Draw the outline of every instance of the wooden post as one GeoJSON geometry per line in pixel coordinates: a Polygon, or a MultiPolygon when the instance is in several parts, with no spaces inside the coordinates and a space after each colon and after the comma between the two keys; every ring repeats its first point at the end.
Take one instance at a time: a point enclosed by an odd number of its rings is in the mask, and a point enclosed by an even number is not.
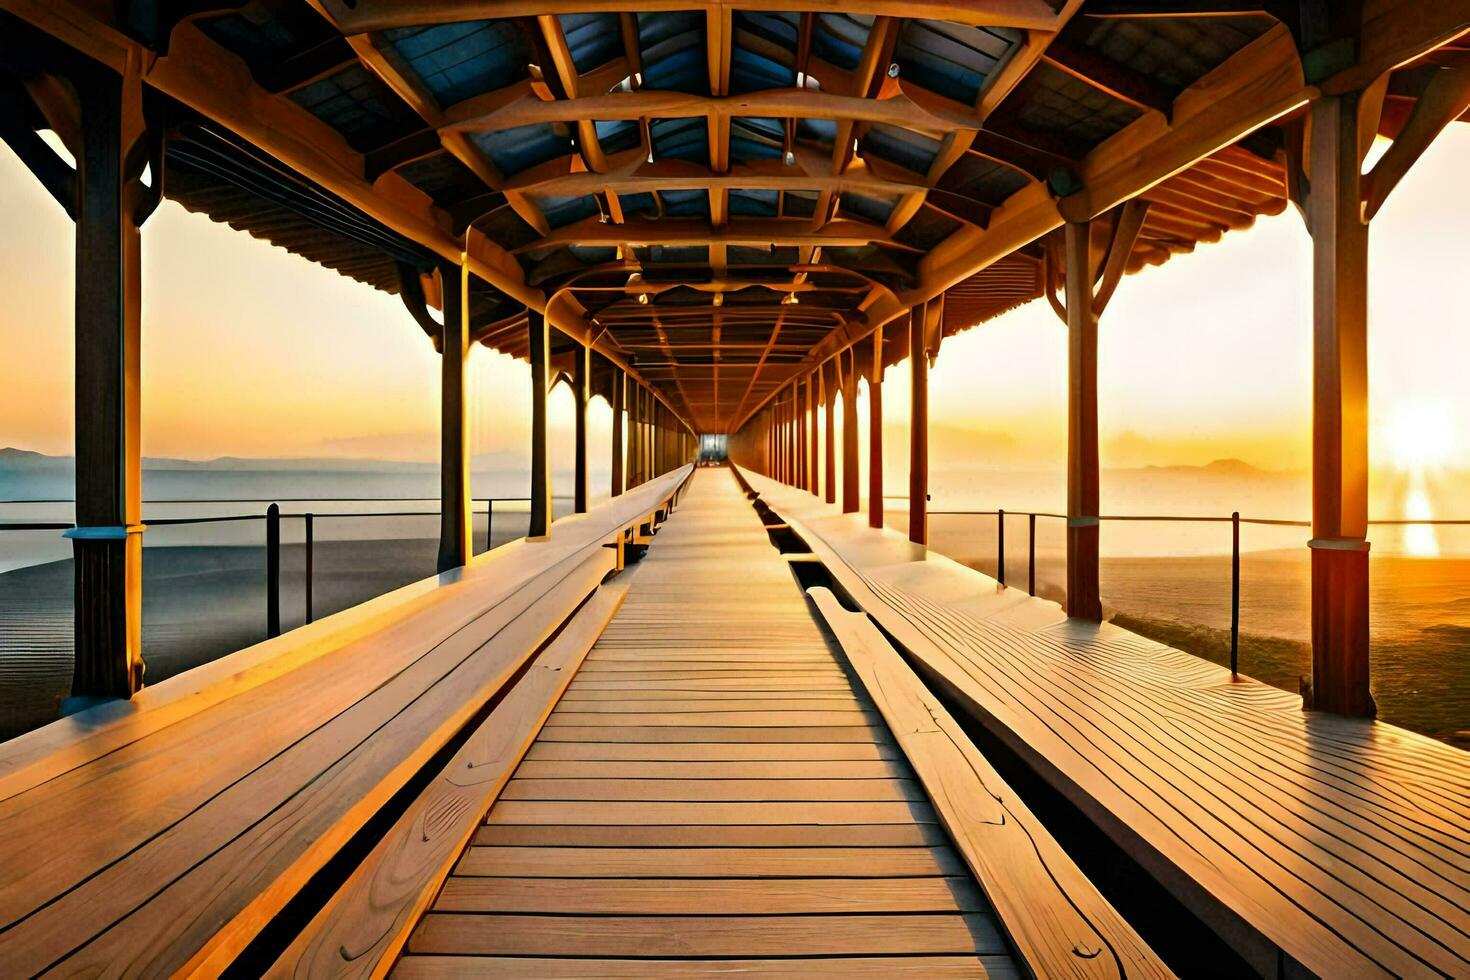
{"type": "Polygon", "coordinates": [[[808,376],[806,388],[807,399],[806,404],[808,431],[807,435],[808,455],[808,488],[813,495],[820,496],[820,471],[818,447],[818,396],[819,373],[815,372],[808,376]]]}
{"type": "Polygon", "coordinates": [[[280,582],[280,566],[281,534],[279,505],[273,502],[268,507],[266,513],[266,601],[267,637],[272,638],[281,636],[280,582]]]}
{"type": "Polygon", "coordinates": [[[441,522],[437,569],[441,573],[464,566],[472,553],[472,535],[466,385],[469,344],[468,271],[464,266],[445,263],[439,269],[443,309],[443,323],[441,337],[441,522]]]}
{"type": "MultiPolygon", "coordinates": [[[[825,410],[824,427],[824,451],[826,476],[824,501],[829,504],[835,504],[837,499],[835,420],[837,396],[837,374],[829,381],[829,369],[825,364],[821,369],[825,410]]],[[[836,358],[830,362],[832,372],[838,371],[836,358]]]]}
{"type": "Polygon", "coordinates": [[[843,408],[843,475],[842,510],[844,514],[858,512],[860,506],[859,497],[859,439],[857,413],[857,364],[853,352],[849,350],[837,358],[841,372],[841,389],[843,408]]]}
{"type": "Polygon", "coordinates": [[[588,508],[588,444],[587,417],[590,398],[591,348],[578,343],[574,350],[574,369],[572,379],[572,387],[574,399],[574,442],[575,446],[574,481],[574,513],[581,514],[586,513],[588,508]]]}
{"type": "Polygon", "coordinates": [[[530,512],[527,539],[540,540],[548,536],[552,518],[551,493],[547,429],[547,411],[550,347],[549,328],[543,315],[533,309],[528,311],[528,347],[532,378],[530,512]]]}
{"type": "Polygon", "coordinates": [[[1312,581],[1313,678],[1307,706],[1348,715],[1373,716],[1377,708],[1369,686],[1369,545],[1367,538],[1368,439],[1367,306],[1368,227],[1361,217],[1357,94],[1323,97],[1312,104],[1308,217],[1313,242],[1314,354],[1312,581]]]}
{"type": "Polygon", "coordinates": [[[1067,614],[1095,621],[1101,621],[1099,586],[1099,468],[1096,370],[1098,316],[1093,307],[1093,267],[1090,248],[1090,222],[1069,222],[1065,229],[1066,308],[1068,332],[1069,393],[1068,398],[1067,547],[1067,614]]]}
{"type": "Polygon", "coordinates": [[[141,243],[137,205],[144,154],[133,153],[143,134],[140,82],[133,64],[125,77],[101,67],[78,73],[82,133],[76,171],[75,322],[75,481],[76,527],[66,533],[74,548],[74,670],[68,711],[96,698],[130,698],[142,685],[144,667],[141,646],[142,554],[140,429],[141,243]]]}
{"type": "Polygon", "coordinates": [[[909,540],[919,545],[927,545],[928,460],[928,390],[927,386],[928,364],[925,346],[925,323],[926,307],[921,305],[911,309],[909,315],[909,363],[911,386],[909,493],[909,540]]]}
{"type": "Polygon", "coordinates": [[[611,459],[611,496],[616,497],[622,494],[624,489],[624,427],[626,384],[626,375],[620,367],[612,366],[612,430],[611,459]]]}
{"type": "Polygon", "coordinates": [[[884,526],[884,508],[883,489],[884,485],[882,384],[884,372],[882,330],[881,325],[871,334],[872,355],[869,377],[869,503],[868,510],[870,527],[880,529],[884,526]]]}

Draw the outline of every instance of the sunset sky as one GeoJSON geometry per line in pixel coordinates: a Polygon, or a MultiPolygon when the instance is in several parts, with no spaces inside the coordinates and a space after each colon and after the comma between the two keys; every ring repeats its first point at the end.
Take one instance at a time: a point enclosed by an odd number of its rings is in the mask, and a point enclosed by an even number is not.
{"type": "MultiPolygon", "coordinates": [[[[144,229],[144,453],[157,456],[341,456],[431,460],[437,458],[437,355],[397,300],[166,202],[144,229]]],[[[1232,456],[1272,469],[1305,469],[1309,461],[1310,396],[1309,241],[1294,209],[1124,281],[1101,324],[1100,406],[1104,465],[1196,463],[1232,456]]],[[[1470,184],[1470,126],[1455,126],[1424,156],[1375,221],[1372,232],[1371,385],[1376,458],[1385,462],[1401,448],[1399,432],[1429,428],[1449,448],[1443,463],[1470,469],[1470,333],[1461,296],[1470,267],[1470,184]]],[[[2,144],[0,176],[6,218],[0,237],[0,444],[60,454],[72,451],[72,223],[2,144]]],[[[1036,303],[946,342],[932,381],[932,421],[976,430],[975,449],[1005,460],[1061,461],[1066,367],[1064,330],[1045,303],[1036,303]]],[[[529,373],[524,365],[477,347],[472,358],[475,452],[523,448],[528,434],[529,373]]],[[[895,421],[908,410],[902,371],[895,371],[885,401],[895,421]]],[[[560,391],[552,420],[565,426],[571,397],[560,391]]],[[[599,399],[596,424],[604,440],[608,414],[599,399]]]]}

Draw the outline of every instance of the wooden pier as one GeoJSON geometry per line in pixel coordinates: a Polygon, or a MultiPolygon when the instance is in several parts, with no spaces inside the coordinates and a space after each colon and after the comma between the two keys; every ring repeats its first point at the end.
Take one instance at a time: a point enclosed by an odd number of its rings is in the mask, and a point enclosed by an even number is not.
{"type": "Polygon", "coordinates": [[[1470,0],[1246,3],[1208,0],[797,0],[248,0],[238,3],[0,0],[0,136],[76,226],[76,628],[73,693],[58,721],[0,746],[0,974],[11,975],[764,975],[1145,976],[1220,968],[1187,950],[1161,961],[1149,909],[1124,918],[1059,841],[1062,817],[1039,818],[971,737],[1053,795],[1183,910],[1178,920],[1264,977],[1470,974],[1470,772],[1465,753],[1374,722],[1368,616],[1368,234],[1371,220],[1437,134],[1470,114],[1470,0]],[[439,575],[154,685],[142,644],[142,226],[166,198],[402,299],[405,321],[441,354],[439,575]],[[1294,206],[1311,234],[1313,335],[1312,677],[1291,697],[1099,622],[1099,320],[1125,279],[1294,206]],[[1068,329],[1066,611],[928,553],[928,371],[948,338],[1029,301],[1047,301],[1068,329]],[[477,343],[530,364],[529,535],[480,557],[470,555],[469,355],[477,343]],[[908,536],[882,530],[884,372],[905,362],[911,380],[908,536]],[[575,404],[573,515],[553,522],[548,392],[565,382],[575,404]],[[592,504],[586,407],[597,396],[613,407],[610,499],[592,504]],[[731,471],[693,466],[703,435],[728,449],[731,471]],[[855,410],[868,388],[867,514],[855,410]],[[1392,145],[1364,172],[1377,138],[1392,145]]]}

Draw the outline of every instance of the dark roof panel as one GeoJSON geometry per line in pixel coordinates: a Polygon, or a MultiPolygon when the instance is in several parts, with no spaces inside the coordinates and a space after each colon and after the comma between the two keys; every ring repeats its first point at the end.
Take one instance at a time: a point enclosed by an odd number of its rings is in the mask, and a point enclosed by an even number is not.
{"type": "Polygon", "coordinates": [[[422,121],[386,84],[359,65],[354,65],[291,93],[290,99],[342,134],[355,150],[364,151],[383,145],[422,126],[422,121]]]}
{"type": "Polygon", "coordinates": [[[422,80],[440,106],[448,106],[479,94],[507,86],[527,76],[530,51],[523,33],[511,20],[482,20],[420,27],[399,28],[382,32],[383,42],[422,80]]]}
{"type": "Polygon", "coordinates": [[[785,133],[784,121],[779,119],[747,117],[734,117],[731,122],[729,154],[733,162],[748,162],[753,160],[782,158],[785,133]]]}
{"type": "Polygon", "coordinates": [[[871,29],[874,18],[870,16],[827,13],[815,14],[812,35],[812,53],[839,68],[850,70],[856,67],[871,29]]]}
{"type": "Polygon", "coordinates": [[[1000,28],[973,27],[938,21],[914,19],[905,22],[894,49],[894,62],[899,65],[901,77],[937,94],[969,104],[976,102],[982,84],[1013,46],[1021,41],[1021,32],[1000,28]]]}
{"type": "Polygon", "coordinates": [[[643,87],[648,89],[673,90],[705,95],[709,94],[709,74],[705,33],[705,14],[701,11],[662,11],[638,14],[639,39],[643,68],[643,87]]]}
{"type": "Polygon", "coordinates": [[[586,73],[604,65],[625,54],[618,15],[610,13],[576,13],[560,15],[558,19],[575,67],[579,73],[586,73]]]}
{"type": "Polygon", "coordinates": [[[480,132],[471,135],[470,140],[483,151],[503,174],[511,175],[545,162],[571,153],[572,147],[569,132],[565,126],[539,123],[504,130],[480,132]]]}

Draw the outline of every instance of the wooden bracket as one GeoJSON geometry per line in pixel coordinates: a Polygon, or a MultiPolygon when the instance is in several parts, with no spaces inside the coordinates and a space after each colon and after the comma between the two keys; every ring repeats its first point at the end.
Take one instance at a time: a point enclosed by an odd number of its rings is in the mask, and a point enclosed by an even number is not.
{"type": "Polygon", "coordinates": [[[1406,123],[1392,144],[1362,181],[1363,207],[1362,219],[1366,222],[1374,217],[1398,183],[1443,129],[1470,109],[1470,56],[1462,56],[1453,64],[1434,72],[1422,90],[1406,123]]]}
{"type": "Polygon", "coordinates": [[[1092,310],[1095,315],[1101,315],[1125,271],[1150,206],[1149,202],[1140,198],[1133,198],[1122,205],[1116,212],[1106,256],[1103,262],[1102,274],[1092,298],[1092,310]]]}

